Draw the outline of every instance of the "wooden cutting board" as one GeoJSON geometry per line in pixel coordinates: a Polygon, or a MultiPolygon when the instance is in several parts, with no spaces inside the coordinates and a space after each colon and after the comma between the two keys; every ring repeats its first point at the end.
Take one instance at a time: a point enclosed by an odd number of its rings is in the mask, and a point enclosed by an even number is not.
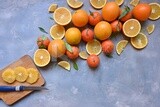
{"type": "MultiPolygon", "coordinates": [[[[10,84],[7,83],[2,80],[2,76],[1,76],[3,71],[7,69],[7,68],[11,68],[11,69],[16,67],[18,66],[22,66],[26,68],[34,68],[38,70],[35,65],[31,57],[27,55],[26,55],[22,57],[18,60],[12,63],[6,67],[4,69],[0,70],[0,85],[4,85],[9,86],[7,85],[11,86],[24,85],[28,86],[32,84],[26,83],[27,82],[22,83],[15,81],[14,83],[10,84]]],[[[32,92],[34,91],[22,91],[20,92],[0,92],[0,99],[2,99],[7,105],[11,105],[20,100],[31,93],[32,92]]],[[[37,82],[31,85],[34,86],[40,86],[44,85],[45,82],[44,79],[40,73],[40,76],[37,82]]]]}

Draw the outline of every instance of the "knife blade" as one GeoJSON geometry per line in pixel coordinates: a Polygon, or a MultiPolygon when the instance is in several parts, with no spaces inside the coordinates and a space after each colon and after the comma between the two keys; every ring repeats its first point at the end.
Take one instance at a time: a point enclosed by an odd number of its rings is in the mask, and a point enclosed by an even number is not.
{"type": "Polygon", "coordinates": [[[39,86],[0,86],[0,92],[9,92],[20,91],[24,91],[31,90],[29,91],[38,90],[36,91],[45,90],[49,90],[45,87],[39,86]]]}

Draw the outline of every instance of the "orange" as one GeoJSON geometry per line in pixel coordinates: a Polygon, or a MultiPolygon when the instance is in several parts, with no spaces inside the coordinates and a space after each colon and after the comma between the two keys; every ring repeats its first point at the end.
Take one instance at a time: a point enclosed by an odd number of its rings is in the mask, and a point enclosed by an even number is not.
{"type": "Polygon", "coordinates": [[[66,42],[70,44],[71,45],[78,45],[80,43],[81,39],[81,33],[79,29],[74,27],[70,28],[66,31],[65,37],[66,41],[66,42]]]}
{"type": "Polygon", "coordinates": [[[65,28],[63,26],[56,24],[54,25],[50,28],[50,34],[53,39],[62,39],[64,37],[65,33],[65,28]]]}
{"type": "Polygon", "coordinates": [[[124,50],[128,43],[128,41],[126,40],[122,40],[118,42],[116,46],[116,51],[119,56],[124,50]]]}
{"type": "Polygon", "coordinates": [[[134,7],[132,12],[134,17],[135,18],[140,21],[146,21],[149,17],[151,13],[151,6],[149,4],[145,3],[141,3],[139,4],[134,7]]]}
{"type": "Polygon", "coordinates": [[[160,4],[158,3],[151,3],[148,5],[150,5],[152,9],[151,13],[149,17],[149,19],[154,20],[156,20],[160,18],[160,4]]]}
{"type": "Polygon", "coordinates": [[[63,26],[69,24],[70,23],[72,18],[70,10],[66,9],[68,8],[62,7],[60,7],[55,10],[53,15],[54,21],[58,24],[63,26]]]}
{"type": "Polygon", "coordinates": [[[104,40],[110,37],[112,33],[112,29],[110,24],[109,23],[105,21],[102,21],[100,22],[95,26],[94,31],[96,38],[100,40],[104,40]]]}
{"type": "Polygon", "coordinates": [[[111,23],[112,31],[113,32],[120,32],[122,28],[122,23],[118,20],[116,20],[111,23]]]}
{"type": "Polygon", "coordinates": [[[51,56],[55,58],[56,58],[60,57],[64,55],[66,50],[65,43],[63,40],[59,39],[54,39],[56,40],[52,40],[49,45],[48,48],[48,50],[51,56]]]}
{"type": "Polygon", "coordinates": [[[78,8],[80,8],[83,4],[83,2],[79,0],[67,0],[67,4],[71,7],[75,9],[78,8]]]}
{"type": "Polygon", "coordinates": [[[60,61],[58,64],[59,66],[69,71],[71,68],[70,63],[66,61],[60,61]]]}
{"type": "Polygon", "coordinates": [[[75,11],[72,16],[72,22],[75,26],[80,27],[81,27],[85,26],[88,22],[88,15],[86,11],[84,10],[80,9],[76,11],[75,11]]]}
{"type": "Polygon", "coordinates": [[[118,3],[112,2],[107,2],[106,4],[102,9],[102,15],[103,19],[110,22],[115,20],[116,19],[117,19],[120,14],[120,9],[118,5],[116,4],[118,3]]]}
{"type": "Polygon", "coordinates": [[[67,55],[69,59],[74,59],[78,58],[79,54],[79,48],[75,46],[72,46],[72,52],[68,51],[67,49],[66,54],[67,55]]]}
{"type": "Polygon", "coordinates": [[[10,69],[6,69],[2,74],[2,78],[5,82],[9,83],[13,83],[16,79],[15,73],[14,70],[13,70],[9,68],[10,69]]]}
{"type": "Polygon", "coordinates": [[[58,7],[58,5],[56,4],[51,4],[48,9],[49,14],[50,13],[54,13],[54,12],[58,7]]]}
{"type": "Polygon", "coordinates": [[[87,57],[87,63],[89,67],[94,68],[98,67],[100,63],[100,58],[96,55],[91,55],[87,57]]]}
{"type": "Polygon", "coordinates": [[[88,55],[89,56],[86,51],[81,51],[79,54],[80,58],[85,59],[87,59],[88,55]]]}
{"type": "Polygon", "coordinates": [[[109,55],[113,52],[114,48],[114,44],[112,40],[106,40],[102,42],[101,47],[102,45],[102,50],[104,54],[109,55]]]}

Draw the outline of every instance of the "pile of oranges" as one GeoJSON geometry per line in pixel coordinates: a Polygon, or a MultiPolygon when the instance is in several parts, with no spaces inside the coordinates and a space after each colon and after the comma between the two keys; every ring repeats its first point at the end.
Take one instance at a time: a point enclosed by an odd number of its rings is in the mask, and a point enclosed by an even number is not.
{"type": "MultiPolygon", "coordinates": [[[[83,6],[83,2],[75,0],[67,0],[68,5],[72,8],[78,9],[71,14],[70,10],[65,7],[59,7],[55,4],[52,4],[49,8],[49,12],[53,13],[53,18],[56,24],[52,26],[50,30],[50,34],[53,39],[48,42],[44,44],[48,37],[41,37],[41,41],[37,41],[38,47],[45,47],[45,49],[37,49],[36,54],[41,52],[43,50],[45,54],[39,55],[34,55],[34,59],[40,59],[38,60],[34,60],[36,65],[42,67],[40,62],[47,62],[42,66],[46,66],[51,58],[49,56],[53,58],[58,58],[66,55],[69,59],[74,60],[79,57],[86,60],[89,67],[96,68],[100,63],[100,59],[98,55],[103,51],[106,55],[110,55],[114,52],[115,45],[110,38],[114,32],[123,34],[127,37],[131,39],[131,43],[135,48],[140,49],[144,48],[148,44],[148,40],[144,34],[140,33],[141,29],[141,22],[146,21],[153,16],[153,7],[147,3],[140,3],[135,6],[132,10],[128,7],[121,9],[119,5],[115,2],[106,2],[106,0],[90,0],[91,5],[95,8],[102,10],[96,11],[87,11],[79,8],[83,6]],[[82,41],[86,43],[86,51],[79,49],[79,45],[82,41]],[[105,1],[98,5],[98,1],[105,1]],[[46,61],[44,61],[45,59],[46,57],[46,61]]],[[[123,40],[117,44],[116,48],[117,54],[118,52],[119,56],[124,49],[128,42],[127,40],[123,40]]],[[[70,65],[64,60],[60,65],[68,70],[70,65]]],[[[159,18],[152,18],[152,20],[156,20],[159,18]]],[[[123,3],[121,1],[120,5],[123,3]]]]}

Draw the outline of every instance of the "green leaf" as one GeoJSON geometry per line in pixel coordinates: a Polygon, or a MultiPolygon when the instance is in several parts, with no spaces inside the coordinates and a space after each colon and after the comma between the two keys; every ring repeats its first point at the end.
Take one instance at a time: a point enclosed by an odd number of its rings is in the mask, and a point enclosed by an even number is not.
{"type": "Polygon", "coordinates": [[[38,27],[41,32],[48,34],[49,33],[45,31],[44,28],[40,27],[38,27]]]}
{"type": "Polygon", "coordinates": [[[65,46],[68,51],[72,53],[73,52],[72,49],[71,45],[70,45],[66,42],[65,41],[65,46]]]}
{"type": "Polygon", "coordinates": [[[48,17],[52,20],[55,20],[51,17],[48,17]]]}
{"type": "Polygon", "coordinates": [[[77,64],[74,60],[73,62],[73,66],[75,70],[78,70],[79,69],[77,64]]]}
{"type": "Polygon", "coordinates": [[[114,57],[110,54],[106,54],[107,57],[112,58],[114,57]]]}
{"type": "Polygon", "coordinates": [[[122,11],[122,12],[118,19],[120,19],[124,17],[130,10],[130,9],[127,5],[122,11]]]}

